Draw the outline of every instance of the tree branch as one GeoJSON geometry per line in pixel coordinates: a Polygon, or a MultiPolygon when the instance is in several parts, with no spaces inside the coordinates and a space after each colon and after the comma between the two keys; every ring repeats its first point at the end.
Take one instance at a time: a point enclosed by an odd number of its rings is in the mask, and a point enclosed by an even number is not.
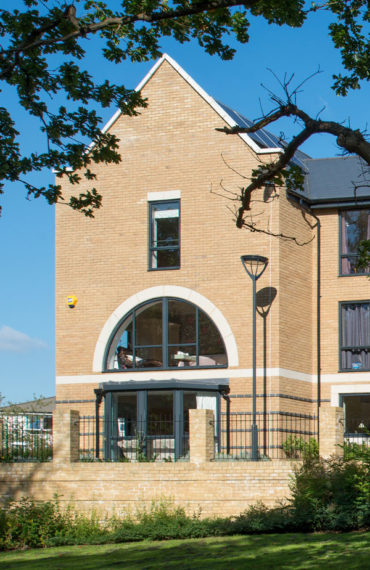
{"type": "Polygon", "coordinates": [[[183,7],[171,10],[165,8],[158,12],[144,13],[106,18],[101,21],[86,25],[76,16],[76,9],[74,5],[67,6],[64,13],[64,17],[72,24],[74,30],[60,37],[46,39],[42,39],[43,34],[57,26],[60,20],[49,24],[34,31],[27,41],[14,48],[7,50],[7,53],[25,52],[34,48],[67,41],[74,38],[84,37],[110,27],[130,25],[140,22],[153,24],[168,20],[175,20],[184,17],[191,16],[220,9],[240,6],[244,8],[251,8],[257,4],[260,0],[249,0],[245,1],[237,0],[206,0],[184,8],[183,7]],[[37,37],[34,41],[33,37],[37,37]]]}
{"type": "Polygon", "coordinates": [[[252,175],[252,179],[249,185],[243,189],[241,200],[242,204],[239,209],[236,224],[240,229],[243,225],[243,218],[245,211],[250,209],[251,192],[271,181],[288,166],[298,148],[314,134],[323,133],[335,135],[337,144],[347,152],[351,154],[357,154],[370,166],[370,143],[360,131],[346,127],[339,123],[331,121],[324,121],[312,118],[292,103],[280,105],[279,109],[267,115],[250,127],[238,127],[240,126],[218,128],[215,130],[228,134],[253,133],[267,126],[283,117],[289,117],[293,116],[301,120],[304,125],[304,129],[289,142],[282,150],[278,160],[261,166],[257,175],[252,175]]]}

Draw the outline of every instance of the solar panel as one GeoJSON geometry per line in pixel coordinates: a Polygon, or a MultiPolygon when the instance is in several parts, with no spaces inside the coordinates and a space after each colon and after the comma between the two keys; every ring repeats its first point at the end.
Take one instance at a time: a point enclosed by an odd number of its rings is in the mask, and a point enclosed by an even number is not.
{"type": "MultiPolygon", "coordinates": [[[[287,143],[268,131],[264,129],[261,129],[253,133],[248,133],[248,136],[261,148],[265,149],[285,147],[287,143]]],[[[243,128],[248,128],[253,126],[253,122],[242,115],[238,112],[218,101],[217,100],[218,105],[222,108],[237,125],[243,128]]],[[[292,163],[306,171],[307,169],[304,163],[304,160],[310,157],[301,151],[297,150],[291,162],[292,163]]]]}

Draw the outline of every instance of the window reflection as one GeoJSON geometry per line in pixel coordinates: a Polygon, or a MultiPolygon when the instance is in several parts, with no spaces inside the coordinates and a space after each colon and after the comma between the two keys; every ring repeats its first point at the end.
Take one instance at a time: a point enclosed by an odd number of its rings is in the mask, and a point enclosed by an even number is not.
{"type": "Polygon", "coordinates": [[[164,435],[173,435],[173,391],[164,391],[162,392],[148,392],[147,401],[147,434],[159,436],[164,435]]]}
{"type": "Polygon", "coordinates": [[[135,392],[130,393],[128,392],[117,395],[117,412],[118,434],[118,438],[130,436],[131,437],[136,436],[137,420],[137,396],[135,392]]]}
{"type": "Polygon", "coordinates": [[[149,265],[150,269],[165,269],[178,268],[180,265],[180,216],[179,200],[170,201],[150,204],[150,261],[149,265]]]}
{"type": "Polygon", "coordinates": [[[341,217],[341,274],[345,275],[349,274],[364,273],[370,273],[370,267],[358,271],[357,264],[359,257],[358,250],[361,241],[370,239],[370,210],[366,209],[360,210],[350,210],[342,212],[341,217]]]}

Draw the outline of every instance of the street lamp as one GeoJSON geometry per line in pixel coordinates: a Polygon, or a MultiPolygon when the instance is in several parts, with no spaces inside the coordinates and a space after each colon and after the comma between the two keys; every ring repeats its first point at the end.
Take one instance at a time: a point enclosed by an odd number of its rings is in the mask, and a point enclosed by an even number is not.
{"type": "Polygon", "coordinates": [[[252,280],[253,284],[253,374],[252,397],[252,424],[251,428],[252,440],[252,453],[251,458],[254,462],[258,460],[258,430],[256,420],[256,282],[263,273],[268,264],[268,258],[257,255],[242,255],[241,260],[244,268],[252,280]]]}

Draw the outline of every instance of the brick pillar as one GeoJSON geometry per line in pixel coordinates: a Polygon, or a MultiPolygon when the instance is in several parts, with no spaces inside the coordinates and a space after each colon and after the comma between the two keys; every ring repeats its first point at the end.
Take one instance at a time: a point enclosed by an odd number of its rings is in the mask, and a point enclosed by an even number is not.
{"type": "Polygon", "coordinates": [[[212,410],[202,409],[194,409],[189,411],[190,426],[189,431],[190,462],[193,463],[198,464],[214,460],[214,435],[215,431],[214,424],[214,413],[212,410]]]}
{"type": "Polygon", "coordinates": [[[56,410],[53,414],[53,461],[60,463],[69,463],[79,461],[79,412],[72,410],[56,410]]]}
{"type": "Polygon", "coordinates": [[[344,439],[344,413],[343,408],[337,407],[328,407],[330,406],[320,408],[320,455],[326,459],[332,455],[340,456],[343,455],[343,449],[338,446],[343,445],[344,439]]]}

